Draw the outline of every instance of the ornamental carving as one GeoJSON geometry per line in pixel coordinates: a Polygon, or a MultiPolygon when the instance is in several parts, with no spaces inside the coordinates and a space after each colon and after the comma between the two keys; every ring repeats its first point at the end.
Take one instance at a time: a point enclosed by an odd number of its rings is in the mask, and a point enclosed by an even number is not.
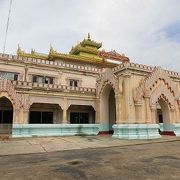
{"type": "Polygon", "coordinates": [[[166,100],[166,102],[171,106],[169,107],[174,108],[175,103],[176,102],[174,101],[179,99],[179,93],[176,85],[166,73],[163,69],[159,68],[155,68],[153,72],[147,77],[141,81],[139,85],[134,91],[134,98],[135,104],[142,104],[142,101],[143,97],[147,97],[150,98],[150,106],[153,107],[156,102],[160,97],[166,100]],[[163,84],[162,83],[158,85],[159,86],[155,89],[154,89],[157,85],[160,80],[162,80],[163,84]]]}
{"type": "Polygon", "coordinates": [[[157,105],[155,104],[159,101],[158,100],[162,98],[167,103],[171,109],[174,109],[175,107],[175,100],[173,95],[170,91],[170,90],[167,89],[166,85],[159,85],[152,93],[150,97],[150,107],[153,107],[157,105]]]}
{"type": "Polygon", "coordinates": [[[6,92],[8,95],[13,105],[14,109],[18,110],[19,109],[22,107],[26,107],[24,108],[28,107],[29,102],[27,98],[26,101],[23,97],[22,99],[22,95],[17,93],[13,85],[10,80],[5,79],[1,78],[0,81],[0,92],[6,92]]]}
{"type": "Polygon", "coordinates": [[[21,106],[21,96],[15,92],[17,91],[15,90],[13,85],[12,85],[11,81],[10,81],[6,79],[0,79],[0,92],[6,92],[8,95],[9,96],[14,108],[17,109],[19,109],[21,106]]]}
{"type": "Polygon", "coordinates": [[[174,95],[176,97],[178,97],[179,94],[178,91],[176,84],[174,83],[164,70],[158,67],[154,69],[154,70],[148,78],[146,78],[145,82],[145,86],[147,89],[151,89],[158,81],[160,78],[160,80],[164,80],[165,84],[167,84],[168,87],[174,95]]]}
{"type": "Polygon", "coordinates": [[[22,96],[21,101],[22,106],[25,111],[28,111],[29,110],[31,105],[31,102],[29,98],[30,97],[22,96]]]}
{"type": "Polygon", "coordinates": [[[99,97],[102,92],[104,88],[107,84],[110,84],[114,90],[115,94],[118,94],[118,78],[115,76],[110,68],[104,68],[102,72],[101,77],[97,80],[96,87],[97,97],[99,97]]]}
{"type": "Polygon", "coordinates": [[[134,91],[134,100],[136,104],[142,104],[142,100],[144,93],[145,86],[144,85],[144,81],[143,79],[140,83],[139,87],[137,87],[134,91]]]}

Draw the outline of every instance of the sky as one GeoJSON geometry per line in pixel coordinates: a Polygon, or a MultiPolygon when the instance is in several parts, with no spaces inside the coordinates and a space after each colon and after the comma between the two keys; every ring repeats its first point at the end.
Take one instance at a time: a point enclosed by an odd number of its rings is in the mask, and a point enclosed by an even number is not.
{"type": "MultiPolygon", "coordinates": [[[[59,52],[68,53],[72,46],[83,40],[89,32],[92,39],[103,44],[102,48],[108,51],[115,50],[121,54],[124,54],[130,58],[131,62],[155,66],[161,66],[162,68],[180,72],[180,0],[13,0],[10,23],[7,40],[6,50],[5,52],[9,54],[16,54],[18,43],[26,51],[30,52],[31,48],[35,49],[37,52],[48,53],[49,51],[50,44],[59,52]]],[[[0,0],[0,52],[2,52],[3,48],[8,11],[10,0],[0,0]]]]}

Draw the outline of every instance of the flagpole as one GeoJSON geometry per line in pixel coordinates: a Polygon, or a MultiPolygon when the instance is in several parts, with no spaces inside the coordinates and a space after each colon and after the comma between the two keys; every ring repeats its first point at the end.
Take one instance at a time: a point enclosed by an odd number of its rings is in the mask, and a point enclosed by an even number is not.
{"type": "Polygon", "coordinates": [[[6,27],[5,37],[3,49],[3,55],[5,53],[6,47],[7,38],[9,26],[10,17],[11,13],[12,1],[14,0],[10,0],[10,4],[9,9],[7,22],[6,27]]]}

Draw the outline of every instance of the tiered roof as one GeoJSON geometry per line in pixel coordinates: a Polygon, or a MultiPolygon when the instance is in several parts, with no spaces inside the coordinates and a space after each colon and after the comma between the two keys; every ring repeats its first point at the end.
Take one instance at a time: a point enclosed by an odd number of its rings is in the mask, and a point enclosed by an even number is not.
{"type": "Polygon", "coordinates": [[[102,47],[102,43],[99,43],[95,41],[91,40],[90,34],[88,34],[88,37],[83,40],[83,41],[79,43],[74,47],[73,46],[71,50],[68,54],[55,51],[53,47],[51,45],[50,47],[49,54],[44,54],[36,52],[33,48],[30,53],[27,53],[21,49],[19,45],[18,44],[17,54],[18,56],[25,57],[41,59],[48,60],[56,61],[58,59],[65,60],[63,61],[74,62],[72,61],[83,63],[88,63],[96,65],[107,66],[108,66],[112,67],[116,65],[110,61],[108,61],[109,59],[117,61],[120,63],[123,62],[129,62],[129,59],[123,55],[119,55],[121,54],[114,52],[116,51],[107,52],[98,50],[102,47]]]}

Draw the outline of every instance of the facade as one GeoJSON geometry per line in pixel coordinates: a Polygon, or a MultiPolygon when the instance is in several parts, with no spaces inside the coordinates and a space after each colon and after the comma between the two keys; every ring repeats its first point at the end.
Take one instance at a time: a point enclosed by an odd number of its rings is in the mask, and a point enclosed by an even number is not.
{"type": "Polygon", "coordinates": [[[24,52],[19,46],[16,55],[0,54],[0,129],[1,133],[8,133],[14,137],[53,136],[78,135],[94,135],[108,133],[112,133],[114,138],[129,139],[147,139],[160,138],[162,134],[173,134],[180,137],[180,73],[166,70],[159,67],[152,67],[140,64],[133,63],[126,57],[114,51],[108,52],[100,49],[103,44],[92,41],[89,34],[88,37],[71,49],[69,54],[60,53],[54,50],[51,45],[49,55],[38,53],[33,50],[29,53],[24,52]]]}

